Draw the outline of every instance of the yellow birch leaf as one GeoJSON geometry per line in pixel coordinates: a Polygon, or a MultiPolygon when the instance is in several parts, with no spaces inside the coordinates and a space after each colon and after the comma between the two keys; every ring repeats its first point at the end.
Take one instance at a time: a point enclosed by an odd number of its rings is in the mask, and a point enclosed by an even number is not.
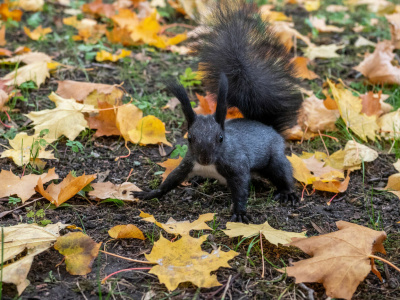
{"type": "Polygon", "coordinates": [[[32,31],[28,28],[24,26],[23,28],[26,35],[33,40],[37,41],[38,40],[43,38],[48,34],[52,32],[52,30],[49,26],[49,28],[42,28],[42,27],[40,24],[37,28],[32,31]]]}
{"type": "Polygon", "coordinates": [[[108,232],[111,237],[115,239],[138,238],[137,239],[145,240],[145,238],[141,230],[134,225],[130,224],[127,225],[118,225],[111,228],[108,232]]]}
{"type": "Polygon", "coordinates": [[[59,251],[59,253],[65,256],[66,270],[72,275],[85,275],[91,272],[91,267],[95,258],[97,257],[100,247],[102,243],[97,243],[88,236],[81,232],[71,232],[64,236],[58,238],[55,244],[54,243],[54,248],[59,251]]]}
{"type": "Polygon", "coordinates": [[[167,141],[165,135],[165,126],[161,120],[152,115],[148,115],[140,120],[135,129],[129,130],[128,132],[129,140],[133,143],[138,143],[142,145],[163,143],[171,147],[173,145],[167,141]]]}
{"type": "Polygon", "coordinates": [[[148,272],[157,275],[161,283],[165,284],[169,291],[175,290],[181,282],[190,282],[199,287],[209,288],[222,285],[218,282],[216,274],[210,276],[210,273],[217,270],[221,267],[231,268],[227,262],[239,254],[232,250],[225,252],[220,249],[214,250],[210,253],[203,251],[201,248],[202,243],[207,239],[207,235],[204,235],[199,238],[193,238],[189,235],[185,235],[176,242],[170,242],[162,236],[155,244],[150,254],[145,254],[148,261],[157,264],[148,272]]]}

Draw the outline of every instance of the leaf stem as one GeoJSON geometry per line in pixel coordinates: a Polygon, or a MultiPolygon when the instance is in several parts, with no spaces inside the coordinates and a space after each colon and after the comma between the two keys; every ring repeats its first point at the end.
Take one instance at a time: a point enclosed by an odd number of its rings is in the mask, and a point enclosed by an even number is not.
{"type": "Polygon", "coordinates": [[[107,255],[115,256],[116,257],[130,261],[135,262],[147,264],[156,264],[148,261],[145,261],[137,260],[121,256],[119,256],[119,255],[108,252],[107,251],[99,250],[99,252],[101,252],[107,255]]]}
{"type": "Polygon", "coordinates": [[[397,267],[393,264],[387,260],[378,256],[373,255],[369,255],[370,258],[376,259],[381,261],[387,264],[392,267],[399,272],[400,272],[400,268],[397,267]]]}
{"type": "MultiPolygon", "coordinates": [[[[142,268],[135,268],[123,269],[110,274],[103,279],[101,283],[104,284],[107,280],[109,278],[112,276],[121,272],[129,271],[134,270],[148,270],[152,268],[149,267],[146,267],[142,268]]],[[[103,252],[105,251],[100,251],[103,252]]]]}

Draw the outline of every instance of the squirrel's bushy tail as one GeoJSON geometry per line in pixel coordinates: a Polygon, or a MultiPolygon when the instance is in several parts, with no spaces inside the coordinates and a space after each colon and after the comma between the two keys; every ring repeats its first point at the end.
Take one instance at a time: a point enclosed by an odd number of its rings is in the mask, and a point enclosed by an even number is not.
{"type": "Polygon", "coordinates": [[[246,118],[259,121],[265,124],[272,125],[279,133],[296,124],[298,111],[302,103],[303,99],[298,87],[298,82],[294,75],[294,67],[290,62],[291,56],[275,35],[269,24],[261,19],[255,4],[248,3],[244,0],[222,0],[215,6],[210,15],[206,17],[206,23],[203,31],[198,36],[193,44],[192,49],[199,59],[199,69],[202,73],[203,81],[208,91],[217,94],[218,90],[218,80],[222,72],[226,74],[229,84],[228,105],[238,107],[246,118]]]}

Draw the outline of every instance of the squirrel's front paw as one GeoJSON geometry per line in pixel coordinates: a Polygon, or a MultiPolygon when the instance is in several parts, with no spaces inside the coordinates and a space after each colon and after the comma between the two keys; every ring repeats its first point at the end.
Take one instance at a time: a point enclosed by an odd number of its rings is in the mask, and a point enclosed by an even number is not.
{"type": "Polygon", "coordinates": [[[155,198],[159,198],[163,195],[162,194],[160,190],[153,190],[149,192],[141,191],[133,191],[132,190],[131,195],[142,200],[150,200],[155,198]]]}
{"type": "Polygon", "coordinates": [[[299,203],[300,199],[296,193],[292,192],[289,193],[281,192],[275,196],[275,200],[279,200],[282,204],[286,204],[289,203],[293,206],[295,206],[299,203]]]}
{"type": "Polygon", "coordinates": [[[239,213],[233,213],[233,214],[230,221],[233,222],[237,222],[249,224],[251,220],[251,218],[250,216],[245,213],[247,212],[243,212],[239,213]]]}

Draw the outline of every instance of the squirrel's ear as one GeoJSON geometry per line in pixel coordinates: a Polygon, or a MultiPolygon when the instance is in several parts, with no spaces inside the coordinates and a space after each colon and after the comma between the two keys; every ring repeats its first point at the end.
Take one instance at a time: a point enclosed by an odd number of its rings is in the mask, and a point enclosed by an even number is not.
{"type": "Polygon", "coordinates": [[[176,81],[170,81],[165,83],[169,91],[174,94],[176,98],[180,101],[185,116],[188,123],[188,127],[190,127],[194,122],[196,118],[196,115],[192,108],[189,98],[184,88],[181,84],[176,81]]]}
{"type": "Polygon", "coordinates": [[[216,111],[214,116],[217,123],[221,125],[222,129],[224,129],[224,124],[227,112],[227,104],[228,84],[228,80],[225,74],[226,73],[221,73],[219,81],[219,87],[218,94],[216,111]]]}

